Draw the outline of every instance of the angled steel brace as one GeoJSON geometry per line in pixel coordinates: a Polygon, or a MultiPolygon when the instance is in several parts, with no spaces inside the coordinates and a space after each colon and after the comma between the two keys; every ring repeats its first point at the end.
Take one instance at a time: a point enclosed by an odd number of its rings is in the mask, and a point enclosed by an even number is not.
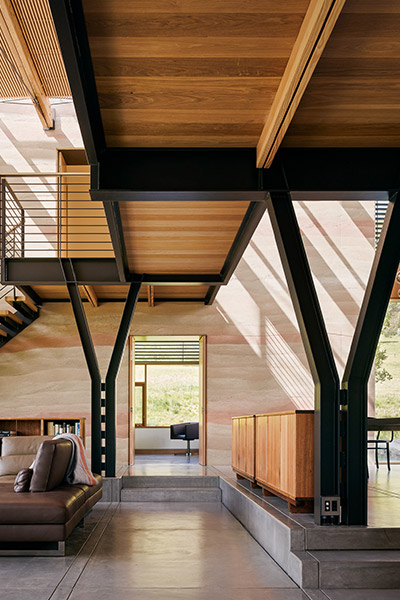
{"type": "Polygon", "coordinates": [[[141,287],[141,283],[132,283],[126,300],[120,324],[105,380],[106,402],[106,476],[111,477],[115,477],[116,459],[116,380],[120,367],[131,323],[141,287]]]}
{"type": "Polygon", "coordinates": [[[315,520],[318,525],[327,521],[321,517],[321,496],[339,496],[339,379],[332,351],[299,228],[289,193],[271,193],[267,200],[268,209],[277,245],[299,327],[301,336],[315,386],[315,414],[314,419],[315,437],[314,454],[315,520]]]}
{"type": "Polygon", "coordinates": [[[91,457],[92,470],[96,473],[101,474],[102,469],[101,450],[101,376],[95,349],[77,283],[73,282],[74,274],[72,262],[63,259],[61,264],[65,275],[66,283],[72,306],[80,338],[91,380],[91,457]]]}
{"type": "Polygon", "coordinates": [[[342,414],[344,420],[346,461],[344,471],[344,492],[343,521],[348,525],[367,525],[367,453],[366,449],[367,429],[368,382],[393,284],[400,260],[400,199],[398,194],[390,200],[363,300],[342,382],[345,398],[342,414]]]}

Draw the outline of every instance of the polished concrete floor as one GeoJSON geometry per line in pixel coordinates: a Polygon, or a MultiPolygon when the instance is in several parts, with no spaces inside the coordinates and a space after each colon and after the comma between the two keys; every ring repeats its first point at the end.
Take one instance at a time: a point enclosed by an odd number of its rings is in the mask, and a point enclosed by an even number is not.
{"type": "Polygon", "coordinates": [[[123,503],[107,505],[98,504],[89,517],[86,532],[78,529],[71,535],[66,558],[0,558],[0,600],[102,600],[116,598],[139,598],[143,600],[304,600],[308,598],[220,503],[123,503]]]}
{"type": "MultiPolygon", "coordinates": [[[[400,590],[300,590],[294,583],[227,510],[219,503],[118,503],[97,505],[87,519],[84,529],[76,529],[67,543],[67,555],[63,558],[25,557],[1,557],[0,562],[0,600],[102,600],[115,598],[139,598],[143,600],[355,600],[394,600],[400,598],[400,590]]],[[[369,493],[370,525],[375,526],[400,526],[400,465],[394,465],[390,473],[384,465],[378,470],[370,468],[369,493]]],[[[118,474],[145,475],[221,475],[235,477],[230,467],[200,467],[196,457],[140,457],[133,467],[126,467],[118,474]]],[[[282,500],[275,499],[283,510],[286,509],[282,500]]]]}

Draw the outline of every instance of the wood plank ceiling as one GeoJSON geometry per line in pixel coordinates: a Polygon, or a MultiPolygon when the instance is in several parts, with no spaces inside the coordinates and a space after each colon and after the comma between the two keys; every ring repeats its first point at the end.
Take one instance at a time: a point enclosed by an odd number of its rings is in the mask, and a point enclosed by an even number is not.
{"type": "Polygon", "coordinates": [[[347,0],[333,33],[318,64],[282,145],[294,147],[395,147],[400,146],[400,2],[396,0],[347,0]]]}
{"type": "Polygon", "coordinates": [[[122,147],[250,147],[256,146],[309,4],[309,0],[203,0],[160,0],[145,2],[138,0],[83,0],[83,5],[107,145],[122,147]]]}

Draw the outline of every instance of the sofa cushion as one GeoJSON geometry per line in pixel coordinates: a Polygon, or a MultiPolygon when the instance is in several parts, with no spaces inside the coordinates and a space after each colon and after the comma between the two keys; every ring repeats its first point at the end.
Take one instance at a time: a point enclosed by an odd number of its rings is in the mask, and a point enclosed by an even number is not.
{"type": "Polygon", "coordinates": [[[51,491],[44,493],[36,493],[18,494],[14,493],[13,484],[0,486],[0,524],[44,524],[65,523],[69,521],[74,515],[85,503],[85,494],[78,486],[61,486],[51,491]]]}
{"type": "Polygon", "coordinates": [[[24,493],[29,492],[30,484],[33,472],[32,468],[25,468],[18,472],[17,476],[14,483],[14,491],[17,493],[24,493]]]}
{"type": "Polygon", "coordinates": [[[4,456],[0,458],[0,476],[11,475],[15,476],[21,469],[25,468],[29,468],[35,458],[35,454],[23,454],[19,455],[14,455],[4,456]]]}
{"type": "Polygon", "coordinates": [[[46,440],[51,440],[52,436],[11,436],[2,438],[2,446],[1,451],[2,457],[13,455],[31,455],[35,456],[42,442],[46,440]]]}
{"type": "Polygon", "coordinates": [[[72,445],[70,441],[62,438],[44,441],[41,445],[38,451],[33,468],[33,473],[30,488],[30,492],[43,492],[51,490],[60,485],[63,481],[65,477],[66,471],[70,461],[72,452],[72,445]]]}

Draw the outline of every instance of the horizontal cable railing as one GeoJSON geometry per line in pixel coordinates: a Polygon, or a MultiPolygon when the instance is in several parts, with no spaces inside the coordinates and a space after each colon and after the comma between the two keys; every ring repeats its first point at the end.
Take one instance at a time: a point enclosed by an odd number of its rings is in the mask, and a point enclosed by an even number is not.
{"type": "Polygon", "coordinates": [[[89,194],[90,178],[89,173],[49,173],[33,174],[22,173],[1,176],[1,249],[2,257],[7,258],[75,257],[94,258],[114,257],[107,221],[102,203],[92,201],[89,194]]]}

